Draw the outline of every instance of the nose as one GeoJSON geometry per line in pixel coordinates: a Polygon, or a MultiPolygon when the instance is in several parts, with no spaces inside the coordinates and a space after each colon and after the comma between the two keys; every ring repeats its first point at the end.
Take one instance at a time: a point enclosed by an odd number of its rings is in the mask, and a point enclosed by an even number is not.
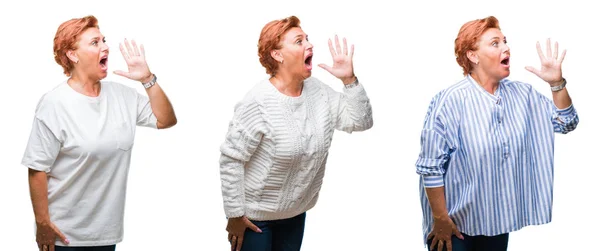
{"type": "Polygon", "coordinates": [[[503,53],[510,53],[510,47],[505,43],[503,43],[504,47],[503,45],[503,53]]]}
{"type": "Polygon", "coordinates": [[[313,48],[313,44],[309,41],[307,41],[307,45],[308,43],[307,48],[308,49],[312,50],[313,48]]]}
{"type": "Polygon", "coordinates": [[[108,51],[109,49],[109,47],[107,43],[102,42],[102,45],[101,50],[104,51],[108,51]]]}

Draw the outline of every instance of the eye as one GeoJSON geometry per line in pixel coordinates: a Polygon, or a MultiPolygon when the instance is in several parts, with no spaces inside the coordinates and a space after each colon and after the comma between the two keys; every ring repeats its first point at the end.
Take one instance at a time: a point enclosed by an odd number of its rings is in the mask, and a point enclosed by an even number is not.
{"type": "Polygon", "coordinates": [[[493,43],[492,41],[492,46],[497,47],[498,46],[498,42],[494,41],[493,43]]]}
{"type": "Polygon", "coordinates": [[[300,45],[302,44],[302,40],[298,39],[298,41],[297,39],[295,43],[299,45],[300,45]]]}
{"type": "Polygon", "coordinates": [[[93,40],[91,44],[95,46],[98,44],[98,41],[94,40],[94,42],[93,40]]]}

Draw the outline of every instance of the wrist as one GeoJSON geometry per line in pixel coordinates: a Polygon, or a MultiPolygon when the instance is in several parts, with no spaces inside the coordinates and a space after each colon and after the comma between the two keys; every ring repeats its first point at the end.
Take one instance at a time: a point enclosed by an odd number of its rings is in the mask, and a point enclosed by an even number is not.
{"type": "Polygon", "coordinates": [[[143,84],[150,82],[154,77],[154,74],[153,73],[149,73],[149,75],[145,77],[144,77],[139,81],[143,84]]]}
{"type": "Polygon", "coordinates": [[[435,220],[439,220],[449,218],[449,213],[448,215],[447,211],[442,212],[444,213],[433,213],[433,219],[435,220]]]}
{"type": "Polygon", "coordinates": [[[147,89],[151,87],[156,84],[157,78],[155,74],[151,74],[151,79],[147,81],[142,82],[142,86],[143,85],[145,89],[147,89]]]}
{"type": "Polygon", "coordinates": [[[561,91],[565,87],[567,82],[566,79],[562,78],[561,81],[557,82],[554,82],[550,83],[552,92],[556,92],[561,91]]]}
{"type": "Polygon", "coordinates": [[[36,215],[35,220],[36,224],[39,225],[48,225],[46,224],[50,223],[50,221],[49,216],[46,216],[38,217],[36,215]]]}
{"type": "Polygon", "coordinates": [[[559,79],[561,80],[556,81],[552,81],[548,82],[552,88],[553,87],[558,86],[562,84],[566,81],[564,78],[559,79]]]}
{"type": "Polygon", "coordinates": [[[350,77],[341,78],[342,81],[344,85],[346,85],[354,83],[357,79],[355,75],[354,74],[350,77]]]}

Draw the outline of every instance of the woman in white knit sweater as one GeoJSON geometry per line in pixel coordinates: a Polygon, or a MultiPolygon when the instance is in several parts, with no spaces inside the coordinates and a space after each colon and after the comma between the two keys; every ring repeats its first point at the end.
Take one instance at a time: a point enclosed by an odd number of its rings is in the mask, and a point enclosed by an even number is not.
{"type": "Polygon", "coordinates": [[[272,21],[265,25],[259,39],[258,50],[259,60],[271,77],[257,83],[235,107],[235,113],[230,123],[225,142],[221,146],[220,169],[225,213],[228,218],[227,231],[232,250],[300,250],[304,229],[305,212],[315,205],[322,182],[329,149],[334,129],[348,132],[368,130],[373,124],[371,106],[365,91],[354,74],[352,61],[353,45],[349,50],[345,38],[342,47],[336,35],[334,45],[329,39],[329,47],[333,60],[333,66],[318,64],[344,83],[343,93],[339,93],[315,78],[311,78],[313,47],[301,27],[298,17],[292,16],[284,19],[272,21]]]}

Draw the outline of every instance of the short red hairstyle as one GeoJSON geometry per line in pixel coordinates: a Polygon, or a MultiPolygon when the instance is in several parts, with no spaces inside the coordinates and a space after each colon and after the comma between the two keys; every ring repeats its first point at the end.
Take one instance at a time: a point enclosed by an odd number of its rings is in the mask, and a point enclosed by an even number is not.
{"type": "Polygon", "coordinates": [[[55,61],[63,68],[65,75],[70,76],[70,72],[74,67],[73,63],[66,55],[67,51],[77,49],[76,44],[79,38],[79,35],[89,28],[98,28],[98,20],[92,15],[81,18],[75,18],[62,23],[59,27],[54,38],[54,44],[53,48],[55,61]]]}
{"type": "Polygon", "coordinates": [[[463,68],[463,75],[467,76],[466,75],[471,72],[472,68],[473,68],[470,61],[467,56],[467,52],[470,50],[474,51],[478,49],[478,42],[481,35],[487,30],[491,28],[496,28],[500,29],[498,20],[494,16],[490,16],[483,19],[479,19],[470,21],[464,24],[461,28],[455,40],[455,55],[457,63],[463,68]]]}
{"type": "Polygon", "coordinates": [[[295,16],[291,16],[280,20],[275,20],[268,23],[262,29],[258,43],[258,54],[260,63],[265,67],[267,74],[274,76],[277,71],[279,66],[277,61],[271,57],[271,51],[274,50],[281,48],[280,42],[283,34],[284,34],[289,30],[296,27],[300,28],[300,20],[295,16]]]}

